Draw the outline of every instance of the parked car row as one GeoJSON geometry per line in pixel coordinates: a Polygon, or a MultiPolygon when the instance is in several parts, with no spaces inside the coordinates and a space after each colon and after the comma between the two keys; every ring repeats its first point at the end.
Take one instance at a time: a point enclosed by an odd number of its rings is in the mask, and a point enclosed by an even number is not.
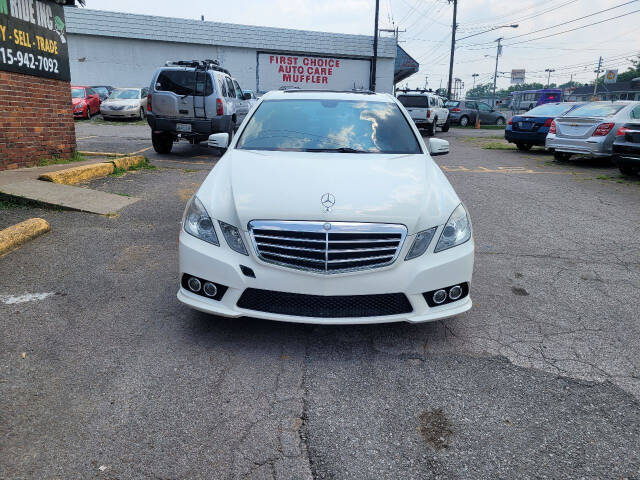
{"type": "Polygon", "coordinates": [[[481,124],[488,124],[503,125],[507,122],[504,115],[486,103],[473,100],[448,100],[445,105],[450,112],[452,123],[456,123],[463,127],[475,124],[479,118],[481,124]]]}
{"type": "Polygon", "coordinates": [[[612,158],[623,174],[632,174],[640,169],[640,101],[600,101],[587,103],[550,103],[539,106],[522,115],[515,116],[509,121],[505,131],[505,140],[515,144],[519,150],[528,150],[535,145],[543,146],[553,152],[555,160],[567,160],[576,154],[592,158],[612,158]]]}
{"type": "Polygon", "coordinates": [[[74,117],[81,118],[90,119],[93,115],[102,114],[104,119],[115,118],[134,118],[141,119],[145,118],[148,90],[147,88],[116,88],[109,86],[71,86],[71,92],[74,117]]]}

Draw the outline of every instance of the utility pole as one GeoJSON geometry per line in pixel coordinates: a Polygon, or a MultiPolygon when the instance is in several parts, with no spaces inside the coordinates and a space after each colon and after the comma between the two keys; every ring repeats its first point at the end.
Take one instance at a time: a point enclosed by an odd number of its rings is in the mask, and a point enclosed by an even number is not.
{"type": "Polygon", "coordinates": [[[493,87],[492,102],[492,107],[495,108],[496,102],[495,96],[496,94],[496,86],[498,69],[498,60],[502,50],[501,41],[504,37],[501,37],[496,40],[498,42],[496,56],[493,87]]]}
{"type": "Polygon", "coordinates": [[[426,91],[428,84],[428,75],[425,75],[425,83],[424,88],[426,91]]]}
{"type": "Polygon", "coordinates": [[[553,72],[555,72],[555,69],[545,69],[545,72],[548,72],[548,77],[547,88],[549,88],[550,84],[550,74],[553,72]]]}
{"type": "Polygon", "coordinates": [[[472,73],[473,81],[473,85],[472,89],[476,88],[475,87],[475,83],[476,79],[479,75],[480,74],[474,73],[473,75],[472,73]]]}
{"type": "Polygon", "coordinates": [[[599,77],[600,72],[601,74],[602,56],[601,57],[600,55],[597,69],[595,70],[596,76],[595,82],[594,85],[593,96],[596,96],[597,90],[597,88],[599,77]]]}
{"type": "Polygon", "coordinates": [[[452,26],[451,43],[450,60],[448,81],[447,94],[447,98],[451,99],[452,86],[453,74],[454,54],[455,50],[455,40],[457,25],[456,21],[457,15],[457,0],[448,0],[450,4],[453,1],[453,17],[452,26]]]}
{"type": "Polygon", "coordinates": [[[376,0],[375,9],[374,35],[373,42],[373,58],[371,68],[370,90],[375,92],[376,88],[376,71],[378,51],[378,34],[379,12],[379,0],[376,0]]]}

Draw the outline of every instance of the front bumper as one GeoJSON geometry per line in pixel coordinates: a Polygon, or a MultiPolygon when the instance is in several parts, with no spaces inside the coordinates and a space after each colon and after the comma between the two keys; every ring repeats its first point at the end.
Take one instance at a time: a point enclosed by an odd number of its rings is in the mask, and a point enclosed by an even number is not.
{"type": "Polygon", "coordinates": [[[610,157],[612,153],[611,146],[607,141],[607,137],[594,137],[577,139],[573,139],[562,137],[558,138],[556,134],[548,134],[546,138],[545,145],[547,149],[551,149],[556,151],[582,155],[593,158],[610,157]]]}
{"type": "Polygon", "coordinates": [[[105,117],[109,117],[132,118],[136,118],[140,116],[140,108],[136,108],[132,110],[115,110],[101,109],[101,114],[105,117]]]}
{"type": "Polygon", "coordinates": [[[544,146],[548,131],[540,132],[541,131],[534,132],[530,132],[514,131],[510,129],[505,129],[505,138],[507,141],[512,143],[519,142],[536,145],[540,145],[544,146]]]}
{"type": "MultiPolygon", "coordinates": [[[[263,262],[252,253],[248,257],[230,250],[222,237],[220,247],[206,243],[182,231],[179,240],[180,279],[185,274],[196,276],[228,287],[221,300],[214,300],[193,293],[180,286],[177,297],[183,303],[200,311],[228,317],[251,317],[272,320],[305,323],[328,324],[361,324],[405,321],[415,323],[439,320],[466,312],[472,307],[470,296],[441,306],[429,307],[422,293],[471,281],[474,258],[473,238],[464,244],[435,254],[433,249],[440,234],[440,228],[426,253],[409,261],[403,261],[414,237],[408,236],[396,261],[390,266],[370,270],[335,274],[323,274],[300,271],[263,262]],[[239,308],[237,303],[246,288],[322,296],[369,295],[396,293],[404,293],[411,304],[412,312],[396,315],[357,317],[315,317],[277,314],[239,308]],[[255,274],[255,278],[243,275],[240,265],[251,268],[255,274]]],[[[245,245],[250,246],[249,239],[245,236],[245,245]]]]}
{"type": "Polygon", "coordinates": [[[147,122],[153,131],[168,132],[177,135],[179,134],[184,137],[207,137],[212,134],[229,132],[233,124],[232,115],[225,115],[213,117],[208,119],[192,118],[174,118],[158,117],[152,112],[148,112],[147,117],[147,122]],[[177,126],[178,123],[191,125],[191,132],[182,132],[178,131],[177,126]]]}
{"type": "Polygon", "coordinates": [[[83,118],[87,116],[87,108],[89,107],[83,107],[83,108],[76,110],[75,108],[73,111],[74,117],[78,117],[83,118]]]}

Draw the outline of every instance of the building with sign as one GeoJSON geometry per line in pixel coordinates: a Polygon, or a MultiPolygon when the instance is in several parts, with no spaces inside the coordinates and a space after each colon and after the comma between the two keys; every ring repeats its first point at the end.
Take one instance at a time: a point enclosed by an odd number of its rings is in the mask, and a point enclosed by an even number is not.
{"type": "MultiPolygon", "coordinates": [[[[369,88],[373,40],[371,36],[318,32],[222,23],[72,8],[66,8],[66,15],[68,24],[71,77],[74,83],[94,85],[135,86],[148,86],[155,70],[170,60],[193,59],[216,59],[238,80],[242,88],[262,92],[283,87],[335,89],[369,88]]],[[[377,91],[392,92],[395,79],[397,44],[396,37],[379,37],[376,83],[377,91]]],[[[417,71],[415,60],[410,67],[417,71]]]]}
{"type": "MultiPolygon", "coordinates": [[[[598,84],[597,88],[596,97],[601,100],[640,100],[640,78],[634,80],[612,83],[598,84]]],[[[585,85],[585,86],[574,88],[565,93],[565,101],[590,101],[593,97],[594,85],[585,85]]]]}
{"type": "Polygon", "coordinates": [[[2,126],[0,130],[0,170],[10,169],[37,164],[40,160],[54,156],[67,157],[75,150],[76,145],[69,80],[68,46],[64,10],[57,2],[46,0],[0,0],[0,119],[2,126]]]}

